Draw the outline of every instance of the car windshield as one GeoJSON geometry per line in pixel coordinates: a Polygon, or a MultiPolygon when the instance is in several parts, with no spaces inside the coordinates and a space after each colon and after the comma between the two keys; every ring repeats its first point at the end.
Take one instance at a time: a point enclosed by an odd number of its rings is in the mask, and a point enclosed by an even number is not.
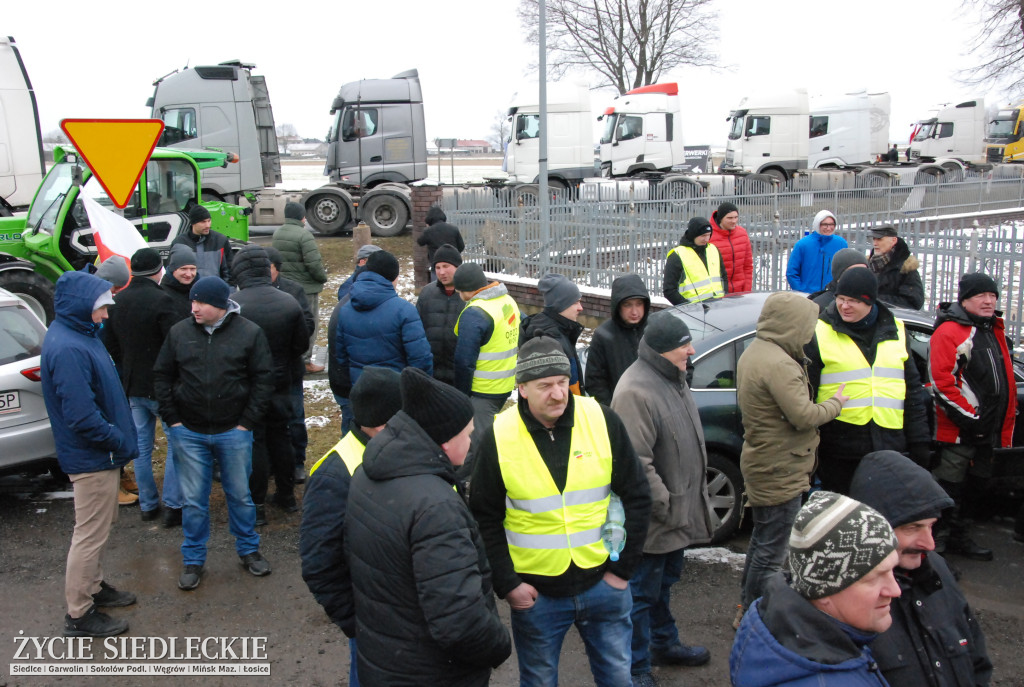
{"type": "Polygon", "coordinates": [[[5,305],[0,307],[0,366],[40,355],[45,329],[38,319],[33,316],[27,308],[19,305],[5,305]]]}

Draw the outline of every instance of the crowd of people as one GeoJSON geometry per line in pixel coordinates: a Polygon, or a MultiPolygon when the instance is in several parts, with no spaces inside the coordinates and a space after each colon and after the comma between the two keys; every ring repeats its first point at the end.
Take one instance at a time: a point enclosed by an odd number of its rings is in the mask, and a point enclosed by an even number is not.
{"type": "MultiPolygon", "coordinates": [[[[180,590],[201,585],[210,534],[209,500],[214,479],[221,481],[239,562],[252,576],[270,575],[257,528],[268,520],[265,504],[298,511],[295,484],[305,482],[300,531],[301,572],[313,596],[350,641],[352,685],[484,685],[515,646],[521,685],[556,685],[563,638],[574,625],[582,638],[597,686],[656,686],[653,666],[700,666],[711,660],[708,649],[684,641],[669,606],[690,547],[710,542],[713,532],[704,431],[688,382],[694,337],[672,307],[654,312],[649,291],[637,275],[619,276],[611,286],[611,317],[595,329],[584,367],[577,353],[583,294],[571,280],[551,272],[537,281],[544,308],[526,317],[505,286],[462,258],[462,237],[435,206],[425,238],[433,278],[413,305],[395,291],[401,268],[395,255],[371,245],[357,250],[355,272],[341,285],[328,328],[328,378],[343,419],[340,441],[306,473],[302,375],[322,370],[310,353],[326,271],[298,204],[290,203],[271,247],[249,244],[232,254],[199,206],[165,262],[149,247],[136,252],[120,288],[102,277],[114,266],[64,274],[56,283],[55,318],[44,343],[41,375],[61,464],[74,484],[75,526],[67,564],[65,635],[104,637],[126,632],[128,623],[99,609],[135,604],[135,596],[105,582],[100,558],[116,517],[121,467],[133,461],[142,519],[182,528],[180,590]],[[151,467],[156,419],[169,440],[161,493],[151,467]],[[511,608],[511,634],[497,614],[496,596],[511,608]],[[625,541],[609,538],[611,524],[625,531],[625,541]]],[[[1016,408],[1014,379],[994,281],[984,273],[963,275],[956,302],[941,304],[926,371],[918,368],[905,327],[888,306],[922,308],[924,298],[917,260],[890,226],[873,231],[874,250],[865,257],[838,238],[836,215],[822,210],[790,259],[790,291],[769,295],[737,368],[736,390],[744,428],[741,468],[754,524],[739,593],[730,670],[735,685],[982,685],[992,673],[982,633],[942,554],[992,561],[993,552],[973,542],[963,508],[991,472],[992,450],[1010,444],[1016,408]]],[[[751,290],[753,254],[736,206],[724,202],[709,219],[693,218],[665,262],[664,296],[674,305],[751,290]]]]}

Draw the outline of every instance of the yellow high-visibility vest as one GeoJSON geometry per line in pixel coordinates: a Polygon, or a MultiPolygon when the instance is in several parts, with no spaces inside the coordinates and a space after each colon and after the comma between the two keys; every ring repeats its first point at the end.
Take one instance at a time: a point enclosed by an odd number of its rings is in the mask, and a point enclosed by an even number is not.
{"type": "Polygon", "coordinates": [[[598,567],[609,557],[601,538],[601,530],[606,519],[611,489],[612,453],[604,416],[599,404],[589,397],[574,397],[574,419],[566,484],[563,493],[559,491],[516,407],[510,408],[495,416],[494,429],[500,469],[507,491],[504,527],[509,550],[516,572],[554,577],[564,573],[572,562],[584,569],[598,567]]]}
{"type": "Polygon", "coordinates": [[[841,384],[845,383],[844,394],[849,397],[837,419],[855,425],[866,425],[871,419],[879,426],[890,429],[902,429],[906,389],[904,366],[908,358],[904,323],[896,319],[898,339],[879,342],[877,346],[874,364],[870,367],[856,343],[848,335],[837,332],[825,321],[819,319],[816,325],[816,337],[821,358],[824,364],[817,395],[817,402],[822,402],[835,394],[841,384]]]}
{"type": "Polygon", "coordinates": [[[674,253],[679,256],[684,272],[682,281],[678,285],[679,295],[691,302],[696,302],[724,296],[725,291],[721,276],[721,257],[717,247],[709,243],[706,248],[705,256],[707,260],[707,267],[694,249],[687,246],[677,246],[668,252],[668,257],[674,253]]]}
{"type": "Polygon", "coordinates": [[[331,455],[337,455],[344,463],[350,475],[354,475],[355,469],[361,465],[365,449],[365,445],[355,436],[355,433],[350,431],[338,442],[320,459],[314,464],[310,470],[310,477],[331,455]]]}
{"type": "MultiPolygon", "coordinates": [[[[491,337],[481,346],[470,389],[474,392],[492,395],[510,393],[515,386],[515,368],[517,360],[519,332],[519,308],[511,296],[505,294],[500,296],[488,299],[474,297],[467,305],[463,313],[470,307],[478,307],[491,318],[494,324],[491,337]]],[[[461,313],[453,331],[458,336],[461,313]]]]}

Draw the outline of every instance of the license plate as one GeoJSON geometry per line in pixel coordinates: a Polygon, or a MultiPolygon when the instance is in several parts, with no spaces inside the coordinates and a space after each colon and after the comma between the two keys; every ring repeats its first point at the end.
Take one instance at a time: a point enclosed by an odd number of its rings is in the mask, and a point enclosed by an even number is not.
{"type": "Polygon", "coordinates": [[[20,394],[18,390],[0,392],[0,414],[15,412],[21,409],[20,394]]]}

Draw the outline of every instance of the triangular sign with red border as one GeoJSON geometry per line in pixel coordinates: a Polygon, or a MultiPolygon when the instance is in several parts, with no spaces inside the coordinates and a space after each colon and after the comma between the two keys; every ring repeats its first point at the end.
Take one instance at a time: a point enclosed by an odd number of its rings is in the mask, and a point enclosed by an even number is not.
{"type": "Polygon", "coordinates": [[[160,119],[66,119],[61,121],[61,127],[98,180],[115,206],[123,209],[127,204],[163,131],[164,125],[160,119]]]}

